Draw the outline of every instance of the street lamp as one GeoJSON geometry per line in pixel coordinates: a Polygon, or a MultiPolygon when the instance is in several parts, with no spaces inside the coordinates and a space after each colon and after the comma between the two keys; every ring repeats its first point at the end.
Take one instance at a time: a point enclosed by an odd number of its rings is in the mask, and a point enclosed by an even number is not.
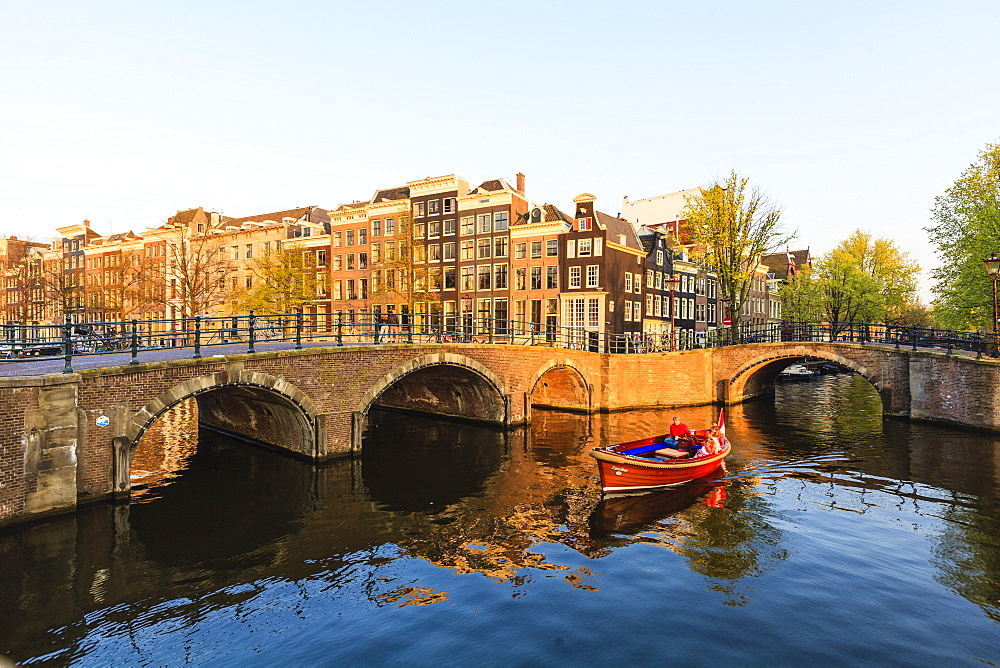
{"type": "Polygon", "coordinates": [[[998,331],[998,312],[997,289],[998,278],[1000,278],[1000,258],[995,250],[990,257],[983,260],[988,274],[992,278],[993,296],[993,312],[994,316],[993,321],[994,346],[996,347],[998,331]]]}

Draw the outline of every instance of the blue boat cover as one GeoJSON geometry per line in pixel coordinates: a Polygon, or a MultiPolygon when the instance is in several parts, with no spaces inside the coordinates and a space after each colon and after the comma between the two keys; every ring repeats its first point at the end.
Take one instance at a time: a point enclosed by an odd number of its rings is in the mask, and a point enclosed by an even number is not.
{"type": "Polygon", "coordinates": [[[636,456],[657,450],[662,448],[667,447],[663,442],[641,446],[619,451],[618,453],[632,456],[636,456]]]}

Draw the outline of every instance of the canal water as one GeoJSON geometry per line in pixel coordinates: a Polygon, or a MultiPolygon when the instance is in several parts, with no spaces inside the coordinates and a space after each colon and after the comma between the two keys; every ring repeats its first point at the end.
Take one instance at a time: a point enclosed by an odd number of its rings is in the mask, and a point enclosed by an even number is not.
{"type": "Polygon", "coordinates": [[[145,438],[136,456],[133,499],[129,505],[92,504],[71,516],[0,530],[0,654],[27,665],[323,664],[540,666],[613,664],[754,665],[826,664],[993,665],[1000,663],[1000,441],[996,436],[882,419],[874,388],[857,376],[833,375],[811,382],[782,384],[772,398],[727,409],[727,425],[734,449],[724,474],[679,488],[637,496],[601,498],[588,448],[665,431],[673,412],[693,427],[715,421],[713,407],[591,416],[536,411],[532,428],[511,433],[378,411],[359,460],[334,462],[321,469],[194,428],[194,410],[181,404],[145,438]]]}

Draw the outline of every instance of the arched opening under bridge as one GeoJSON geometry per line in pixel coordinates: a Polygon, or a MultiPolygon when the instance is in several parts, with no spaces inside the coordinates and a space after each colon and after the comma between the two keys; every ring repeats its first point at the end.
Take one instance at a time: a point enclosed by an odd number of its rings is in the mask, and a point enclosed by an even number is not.
{"type": "Polygon", "coordinates": [[[796,382],[810,382],[828,374],[852,373],[868,381],[874,388],[880,397],[884,411],[888,412],[891,407],[889,394],[877,374],[845,356],[832,354],[823,356],[815,355],[784,355],[753,361],[739,370],[729,382],[728,399],[732,404],[767,396],[774,396],[777,383],[796,382]],[[802,370],[810,373],[790,373],[802,370]]]}
{"type": "Polygon", "coordinates": [[[549,368],[539,375],[530,391],[530,403],[533,407],[557,409],[572,412],[590,412],[592,407],[591,394],[591,389],[579,371],[571,366],[561,364],[549,368]]]}
{"type": "Polygon", "coordinates": [[[507,409],[503,395],[495,380],[483,374],[481,370],[460,364],[442,363],[432,363],[400,374],[392,379],[370,402],[369,407],[388,409],[438,417],[468,420],[496,424],[506,424],[507,409]]]}

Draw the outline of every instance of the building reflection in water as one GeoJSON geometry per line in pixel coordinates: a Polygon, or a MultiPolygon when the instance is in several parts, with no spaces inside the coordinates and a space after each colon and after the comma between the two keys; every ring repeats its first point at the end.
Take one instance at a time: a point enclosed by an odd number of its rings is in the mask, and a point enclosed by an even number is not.
{"type": "MultiPolygon", "coordinates": [[[[381,411],[374,414],[360,457],[317,467],[208,432],[198,435],[194,405],[180,405],[163,415],[138,447],[132,467],[149,473],[137,479],[132,505],[84,507],[78,514],[0,533],[0,634],[17,660],[34,656],[32,648],[51,647],[60,662],[85,656],[92,625],[204,618],[213,610],[252,605],[256,598],[294,607],[305,595],[268,593],[270,587],[321,589],[323,600],[365,601],[377,607],[422,606],[451,600],[442,572],[425,579],[411,565],[415,558],[456,574],[479,574],[497,585],[501,596],[523,597],[554,575],[566,592],[610,588],[604,571],[627,580],[629,546],[656,547],[659,563],[698,577],[698,584],[732,607],[777,594],[752,590],[757,577],[787,563],[798,525],[820,533],[847,515],[874,531],[882,525],[865,517],[871,508],[889,514],[892,524],[921,524],[934,550],[937,581],[1000,621],[996,535],[1000,522],[996,437],[882,419],[875,391],[863,380],[845,376],[780,390],[776,399],[727,408],[727,428],[735,447],[724,472],[679,488],[619,499],[600,495],[590,447],[665,432],[674,413],[693,427],[714,423],[719,409],[707,407],[584,415],[535,410],[530,428],[508,431],[381,411]]],[[[845,557],[835,550],[818,556],[839,564],[845,557]]]]}
{"type": "Polygon", "coordinates": [[[153,424],[143,435],[132,459],[130,474],[132,489],[131,502],[140,502],[151,499],[150,491],[171,481],[187,468],[190,460],[196,453],[198,445],[197,405],[195,399],[189,398],[176,404],[159,416],[153,424]]]}

